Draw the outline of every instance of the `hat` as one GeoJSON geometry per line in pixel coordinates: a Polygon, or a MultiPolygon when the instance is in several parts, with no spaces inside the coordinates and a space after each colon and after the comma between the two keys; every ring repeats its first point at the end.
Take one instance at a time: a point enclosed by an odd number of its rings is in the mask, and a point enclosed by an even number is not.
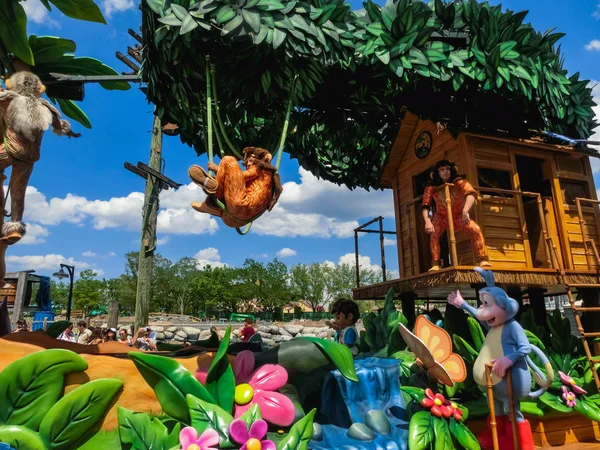
{"type": "Polygon", "coordinates": [[[145,328],[146,331],[151,331],[151,327],[148,326],[146,327],[145,328]]]}
{"type": "Polygon", "coordinates": [[[115,333],[117,332],[116,328],[110,328],[109,331],[111,331],[115,333]]]}

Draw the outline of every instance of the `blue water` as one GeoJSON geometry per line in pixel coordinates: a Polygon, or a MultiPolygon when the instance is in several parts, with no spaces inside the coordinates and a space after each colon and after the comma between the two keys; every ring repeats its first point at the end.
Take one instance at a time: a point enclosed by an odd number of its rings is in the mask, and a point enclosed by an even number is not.
{"type": "Polygon", "coordinates": [[[359,382],[353,382],[344,378],[339,371],[333,371],[325,380],[322,391],[322,402],[319,419],[323,429],[323,437],[321,441],[311,441],[309,448],[313,450],[407,450],[408,422],[405,415],[405,406],[400,389],[400,372],[397,360],[371,357],[355,359],[355,366],[359,382]],[[391,426],[391,433],[387,435],[375,434],[376,438],[371,441],[360,441],[348,437],[347,433],[351,423],[365,423],[365,414],[372,409],[383,411],[391,426]]]}

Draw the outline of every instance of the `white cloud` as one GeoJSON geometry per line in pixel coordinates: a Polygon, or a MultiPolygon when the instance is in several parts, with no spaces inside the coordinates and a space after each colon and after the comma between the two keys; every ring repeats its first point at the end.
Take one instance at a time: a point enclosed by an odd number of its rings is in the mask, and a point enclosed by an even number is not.
{"type": "MultiPolygon", "coordinates": [[[[378,274],[381,274],[382,268],[380,265],[372,263],[370,257],[368,256],[359,255],[359,269],[364,270],[372,271],[378,274]]],[[[353,253],[348,253],[341,256],[338,261],[338,265],[344,264],[353,267],[356,265],[355,254],[353,253]]],[[[391,275],[392,279],[399,278],[399,272],[396,270],[385,270],[391,275]]]]}
{"type": "Polygon", "coordinates": [[[197,252],[193,257],[198,261],[197,266],[200,270],[208,265],[214,268],[215,267],[223,267],[228,265],[222,262],[221,261],[221,257],[217,248],[212,247],[208,247],[210,248],[203,249],[197,252]]]}
{"type": "Polygon", "coordinates": [[[165,238],[161,238],[157,239],[156,243],[157,247],[159,245],[164,245],[169,242],[169,237],[163,237],[165,238]]]}
{"type": "Polygon", "coordinates": [[[48,254],[46,255],[31,255],[19,256],[9,255],[6,257],[7,271],[10,272],[21,270],[34,270],[38,271],[43,270],[53,270],[57,271],[60,267],[61,263],[75,266],[77,270],[91,269],[90,264],[82,261],[77,261],[72,258],[66,258],[59,254],[48,254]]]}
{"type": "Polygon", "coordinates": [[[218,230],[219,226],[216,219],[206,214],[199,213],[191,209],[169,209],[160,211],[158,216],[157,227],[158,232],[165,234],[198,235],[208,233],[212,235],[218,230]]]}
{"type": "Polygon", "coordinates": [[[111,251],[112,252],[109,252],[107,256],[109,257],[113,257],[116,256],[116,253],[111,251]]]}
{"type": "Polygon", "coordinates": [[[599,1],[595,11],[593,14],[593,17],[599,20],[600,20],[600,1],[599,1]]]}
{"type": "Polygon", "coordinates": [[[97,254],[91,251],[86,251],[82,253],[82,256],[87,257],[93,257],[97,256],[97,254]]]}
{"type": "Polygon", "coordinates": [[[394,246],[398,243],[397,242],[395,238],[384,238],[384,246],[394,246]]]}
{"type": "Polygon", "coordinates": [[[585,49],[589,51],[600,51],[600,40],[596,39],[592,39],[589,44],[585,45],[585,49]]]}
{"type": "Polygon", "coordinates": [[[50,28],[60,28],[60,24],[55,20],[51,19],[48,15],[49,11],[45,7],[39,0],[27,0],[21,3],[27,15],[28,19],[35,23],[42,24],[50,28]]]}
{"type": "Polygon", "coordinates": [[[51,234],[47,228],[37,224],[27,224],[27,231],[25,235],[19,242],[21,244],[38,244],[46,242],[45,238],[51,234]]]}
{"type": "Polygon", "coordinates": [[[103,4],[103,8],[106,14],[109,18],[114,12],[120,12],[128,10],[134,8],[135,5],[133,0],[104,0],[103,4]]]}
{"type": "Polygon", "coordinates": [[[276,253],[277,256],[281,258],[292,257],[290,256],[294,256],[298,253],[294,250],[286,247],[287,248],[283,248],[276,253]]]}

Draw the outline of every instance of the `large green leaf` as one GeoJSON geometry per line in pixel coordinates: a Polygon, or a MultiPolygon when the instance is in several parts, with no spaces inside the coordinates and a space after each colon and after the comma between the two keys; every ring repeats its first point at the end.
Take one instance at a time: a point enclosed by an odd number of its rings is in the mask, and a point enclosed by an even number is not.
{"type": "Polygon", "coordinates": [[[207,429],[213,429],[219,434],[220,440],[220,448],[230,448],[234,445],[230,442],[228,430],[233,418],[230,414],[222,409],[218,405],[206,402],[192,395],[187,395],[187,404],[189,408],[189,413],[191,420],[191,424],[197,431],[199,435],[207,429]]]}
{"type": "Polygon", "coordinates": [[[259,404],[254,404],[241,416],[238,418],[244,421],[249,429],[254,422],[263,418],[261,414],[259,404]]]}
{"type": "Polygon", "coordinates": [[[313,409],[303,418],[294,424],[287,435],[277,446],[277,450],[308,450],[308,444],[312,438],[313,430],[313,422],[316,409],[313,409]]]}
{"type": "Polygon", "coordinates": [[[17,450],[46,450],[46,446],[38,433],[25,427],[13,425],[6,425],[4,426],[0,426],[0,442],[10,445],[13,448],[17,450]]]}
{"type": "Polygon", "coordinates": [[[539,397],[540,401],[547,405],[556,411],[564,413],[570,413],[574,408],[569,407],[564,403],[560,397],[549,392],[545,392],[542,396],[539,397]]]}
{"type": "Polygon", "coordinates": [[[182,365],[172,358],[139,352],[130,352],[129,355],[145,380],[153,389],[164,411],[176,419],[186,423],[190,420],[186,395],[190,394],[210,403],[215,403],[214,398],[198,380],[182,365]]]}
{"type": "Polygon", "coordinates": [[[458,442],[463,448],[471,450],[480,450],[480,445],[476,438],[473,434],[462,422],[457,422],[453,417],[449,419],[449,426],[451,434],[455,437],[458,442]]]}
{"type": "MultiPolygon", "coordinates": [[[[65,55],[46,63],[36,64],[36,72],[41,74],[58,73],[72,75],[82,75],[86,76],[101,75],[119,75],[116,71],[110,67],[104,64],[98,59],[87,57],[75,57],[71,55],[65,55]]],[[[98,83],[105,89],[110,90],[127,90],[132,87],[126,82],[120,82],[110,81],[98,83]]]]}
{"type": "Polygon", "coordinates": [[[87,362],[79,355],[71,351],[60,349],[50,349],[30,354],[13,362],[0,373],[0,424],[21,425],[37,431],[43,418],[59,399],[63,390],[64,380],[64,374],[86,370],[88,366],[87,362]]]}
{"type": "Polygon", "coordinates": [[[60,108],[63,113],[68,117],[76,121],[85,127],[91,130],[91,124],[88,117],[85,113],[74,101],[70,100],[56,98],[56,99],[50,98],[54,101],[58,102],[60,108]]]}
{"type": "Polygon", "coordinates": [[[127,444],[131,444],[131,450],[168,450],[179,444],[179,434],[181,427],[178,422],[170,434],[167,428],[157,417],[151,419],[147,413],[135,413],[122,407],[118,407],[118,413],[119,431],[121,442],[127,444]]]}
{"type": "Polygon", "coordinates": [[[101,12],[99,7],[95,4],[93,0],[50,0],[62,13],[71,18],[106,24],[106,22],[101,12]]]}
{"type": "Polygon", "coordinates": [[[436,450],[453,450],[454,448],[449,428],[446,419],[440,418],[432,417],[434,435],[435,439],[434,448],[436,450]]]}
{"type": "Polygon", "coordinates": [[[531,401],[521,400],[520,403],[520,408],[522,412],[528,414],[537,416],[541,417],[545,415],[544,414],[543,410],[538,406],[538,401],[531,401]]]}
{"type": "Polygon", "coordinates": [[[595,403],[584,398],[579,398],[574,408],[578,412],[589,419],[600,423],[600,409],[595,403]]]}
{"type": "Polygon", "coordinates": [[[351,350],[344,345],[336,343],[335,342],[313,337],[301,337],[300,339],[309,341],[315,344],[324,354],[337,368],[344,377],[351,381],[358,381],[354,365],[354,361],[351,350]]]}
{"type": "Polygon", "coordinates": [[[474,350],[478,352],[480,351],[482,347],[485,340],[485,336],[481,325],[478,320],[473,317],[469,316],[467,319],[468,324],[470,333],[474,344],[474,350]]]}
{"type": "Polygon", "coordinates": [[[233,372],[226,353],[228,348],[230,339],[231,328],[229,325],[225,334],[219,345],[218,351],[215,355],[207,374],[206,383],[206,388],[218,405],[226,411],[231,412],[234,404],[235,386],[235,380],[233,372]]]}
{"type": "Polygon", "coordinates": [[[433,436],[432,417],[430,411],[419,411],[411,417],[408,433],[408,445],[411,450],[421,450],[428,449],[433,440],[433,436]]]}
{"type": "Polygon", "coordinates": [[[46,64],[51,64],[63,56],[67,53],[73,53],[76,49],[76,45],[74,41],[57,37],[45,36],[39,36],[31,35],[29,38],[29,43],[34,56],[36,66],[46,64]]]}
{"type": "Polygon", "coordinates": [[[415,401],[419,403],[420,403],[423,398],[425,398],[425,394],[424,389],[416,387],[408,386],[401,386],[401,390],[406,393],[415,401]]]}
{"type": "Polygon", "coordinates": [[[56,403],[44,418],[40,426],[40,435],[50,450],[69,450],[80,446],[100,429],[103,420],[114,398],[123,386],[123,381],[116,379],[98,379],[80,386],[66,395],[56,403]]]}
{"type": "Polygon", "coordinates": [[[34,65],[34,60],[27,36],[27,16],[21,4],[14,1],[8,1],[4,0],[0,2],[0,39],[8,51],[12,53],[28,65],[34,65]]]}

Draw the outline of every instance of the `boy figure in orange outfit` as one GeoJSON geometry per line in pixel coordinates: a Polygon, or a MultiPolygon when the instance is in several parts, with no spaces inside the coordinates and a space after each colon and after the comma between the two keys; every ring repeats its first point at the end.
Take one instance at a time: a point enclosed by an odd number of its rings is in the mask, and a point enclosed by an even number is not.
{"type": "Polygon", "coordinates": [[[458,175],[456,165],[448,160],[441,160],[435,166],[431,173],[432,180],[425,189],[422,202],[422,213],[425,224],[425,232],[430,235],[430,248],[432,260],[432,266],[429,271],[441,270],[440,249],[440,237],[448,227],[448,213],[445,196],[445,189],[435,189],[446,183],[451,183],[455,186],[450,187],[453,223],[455,232],[463,231],[469,233],[472,239],[477,261],[481,267],[491,267],[485,252],[485,242],[479,226],[470,218],[469,213],[477,197],[477,193],[463,175],[458,175]],[[436,203],[436,211],[431,220],[430,216],[432,200],[436,203]]]}

